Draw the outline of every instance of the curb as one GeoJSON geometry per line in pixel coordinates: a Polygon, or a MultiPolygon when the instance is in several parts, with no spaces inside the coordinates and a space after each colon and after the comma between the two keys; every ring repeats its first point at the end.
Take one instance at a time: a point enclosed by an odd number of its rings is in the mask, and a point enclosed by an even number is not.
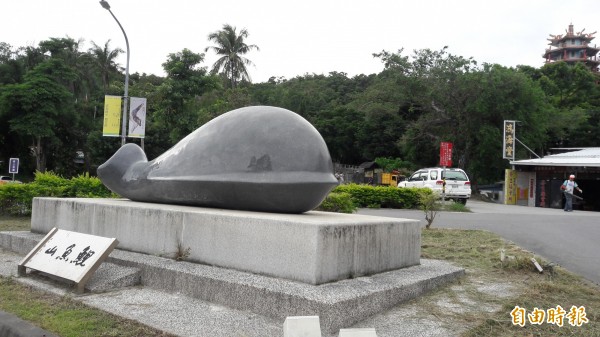
{"type": "Polygon", "coordinates": [[[50,333],[36,326],[29,322],[23,320],[12,314],[0,311],[0,336],[5,337],[60,337],[60,336],[50,333]]]}

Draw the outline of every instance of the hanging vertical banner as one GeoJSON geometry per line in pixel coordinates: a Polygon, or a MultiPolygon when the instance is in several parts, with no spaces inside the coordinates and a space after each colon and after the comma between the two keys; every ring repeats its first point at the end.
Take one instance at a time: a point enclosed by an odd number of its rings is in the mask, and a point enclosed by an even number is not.
{"type": "Polygon", "coordinates": [[[451,167],[452,165],[452,153],[453,143],[449,142],[441,142],[440,147],[440,166],[447,167],[451,167]]]}
{"type": "Polygon", "coordinates": [[[515,121],[505,120],[504,123],[504,129],[503,152],[503,159],[509,159],[514,160],[515,156],[515,121]]]}
{"type": "Polygon", "coordinates": [[[145,138],[146,107],[146,98],[130,97],[130,104],[128,137],[139,138],[145,138]]]}
{"type": "Polygon", "coordinates": [[[120,137],[121,105],[121,100],[122,100],[120,96],[114,96],[106,95],[104,105],[103,136],[120,137]]]}
{"type": "Polygon", "coordinates": [[[505,178],[504,199],[504,203],[508,205],[515,205],[517,201],[517,171],[509,169],[505,169],[505,178]]]}

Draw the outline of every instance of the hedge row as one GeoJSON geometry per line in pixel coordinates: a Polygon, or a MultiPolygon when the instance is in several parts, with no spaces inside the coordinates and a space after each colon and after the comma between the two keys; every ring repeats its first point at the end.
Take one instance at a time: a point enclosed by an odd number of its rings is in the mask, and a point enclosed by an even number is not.
{"type": "MultiPolygon", "coordinates": [[[[69,179],[63,178],[51,172],[43,173],[37,172],[33,183],[21,184],[15,184],[11,183],[0,185],[0,214],[23,215],[31,214],[33,197],[68,197],[101,198],[119,197],[104,186],[98,178],[87,175],[82,175],[69,179]]],[[[419,207],[423,196],[432,193],[430,189],[406,188],[400,188],[384,186],[375,186],[359,184],[346,184],[335,187],[319,207],[318,210],[335,212],[352,213],[359,207],[384,208],[401,208],[410,209],[419,207]]]]}
{"type": "Polygon", "coordinates": [[[0,186],[0,214],[25,215],[31,214],[32,206],[33,197],[76,197],[99,198],[118,197],[105,187],[98,178],[87,175],[82,175],[69,179],[63,178],[51,172],[42,173],[37,171],[34,182],[23,184],[7,183],[0,186]]]}
{"type": "Polygon", "coordinates": [[[375,186],[359,184],[346,184],[335,187],[331,193],[346,193],[350,195],[356,207],[385,208],[396,208],[407,209],[418,208],[421,204],[422,196],[433,193],[430,189],[418,188],[399,188],[391,186],[375,186]]]}

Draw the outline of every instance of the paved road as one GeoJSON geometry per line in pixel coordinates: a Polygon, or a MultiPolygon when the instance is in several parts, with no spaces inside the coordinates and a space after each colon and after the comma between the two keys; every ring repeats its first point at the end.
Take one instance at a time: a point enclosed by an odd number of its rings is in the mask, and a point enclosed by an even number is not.
{"type": "MultiPolygon", "coordinates": [[[[440,212],[431,227],[489,230],[544,258],[548,261],[553,262],[600,285],[600,243],[600,212],[577,211],[565,212],[560,209],[537,208],[521,206],[505,205],[469,200],[467,206],[473,213],[440,212]]],[[[418,219],[425,225],[424,212],[417,210],[377,209],[360,209],[357,213],[369,215],[418,219]]]]}

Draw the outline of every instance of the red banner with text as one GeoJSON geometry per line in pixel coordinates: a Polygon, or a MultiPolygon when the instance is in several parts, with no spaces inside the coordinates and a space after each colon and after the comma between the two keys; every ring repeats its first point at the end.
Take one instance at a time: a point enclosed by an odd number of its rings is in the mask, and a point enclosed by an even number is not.
{"type": "Polygon", "coordinates": [[[451,167],[452,165],[452,153],[453,143],[449,142],[441,142],[440,147],[440,166],[445,167],[451,167]]]}

